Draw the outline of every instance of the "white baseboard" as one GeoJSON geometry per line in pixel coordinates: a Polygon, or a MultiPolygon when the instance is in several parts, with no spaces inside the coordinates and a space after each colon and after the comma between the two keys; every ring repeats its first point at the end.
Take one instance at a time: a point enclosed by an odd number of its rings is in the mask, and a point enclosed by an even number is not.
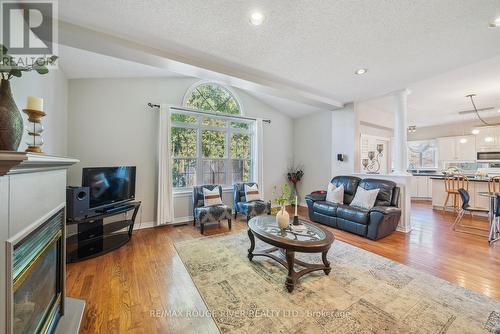
{"type": "Polygon", "coordinates": [[[397,231],[405,233],[410,233],[412,229],[412,228],[408,226],[404,226],[404,227],[398,225],[397,229],[395,230],[397,231]]]}
{"type": "Polygon", "coordinates": [[[155,227],[155,222],[153,221],[149,222],[145,222],[139,223],[134,224],[134,230],[138,230],[142,229],[151,228],[155,227]]]}
{"type": "MultiPolygon", "coordinates": [[[[187,216],[185,217],[176,217],[172,223],[167,224],[163,225],[159,225],[159,226],[172,225],[176,225],[181,224],[190,223],[194,220],[192,216],[187,216]]],[[[151,228],[157,227],[155,220],[150,222],[136,223],[134,226],[134,230],[138,230],[142,229],[151,228]]]]}
{"type": "Polygon", "coordinates": [[[174,224],[185,223],[192,222],[194,218],[192,217],[194,216],[187,216],[183,217],[175,217],[173,222],[170,224],[174,224]]]}

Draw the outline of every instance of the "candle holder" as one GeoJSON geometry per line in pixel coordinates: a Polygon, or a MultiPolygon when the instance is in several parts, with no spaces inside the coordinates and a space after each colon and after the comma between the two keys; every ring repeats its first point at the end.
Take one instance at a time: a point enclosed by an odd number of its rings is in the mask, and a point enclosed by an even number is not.
{"type": "Polygon", "coordinates": [[[301,224],[297,215],[296,214],[293,218],[293,220],[292,224],[296,226],[301,224]]]}
{"type": "Polygon", "coordinates": [[[383,156],[383,152],[384,148],[383,144],[377,144],[376,149],[378,153],[377,155],[374,151],[369,151],[368,154],[368,159],[364,158],[363,160],[362,158],[362,164],[367,173],[372,174],[378,174],[380,170],[381,166],[381,165],[380,161],[383,156]]]}
{"type": "Polygon", "coordinates": [[[44,130],[41,120],[47,114],[44,112],[39,110],[29,109],[23,109],[23,112],[28,115],[28,123],[26,127],[29,136],[25,143],[29,146],[24,152],[43,153],[42,146],[44,142],[41,134],[44,130]]]}

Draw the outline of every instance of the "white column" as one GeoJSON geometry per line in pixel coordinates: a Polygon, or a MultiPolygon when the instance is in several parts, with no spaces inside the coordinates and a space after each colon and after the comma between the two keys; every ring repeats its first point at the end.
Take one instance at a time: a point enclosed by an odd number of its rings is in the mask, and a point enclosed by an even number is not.
{"type": "Polygon", "coordinates": [[[394,93],[394,125],[394,173],[397,174],[406,174],[407,164],[407,98],[409,91],[405,89],[394,93]]]}
{"type": "Polygon", "coordinates": [[[398,230],[407,233],[411,232],[411,180],[412,176],[406,171],[407,167],[407,98],[409,91],[405,89],[405,90],[398,91],[393,94],[394,122],[394,163],[394,174],[398,175],[398,180],[397,182],[401,189],[400,198],[400,206],[402,210],[402,214],[400,222],[398,226],[398,230]]]}

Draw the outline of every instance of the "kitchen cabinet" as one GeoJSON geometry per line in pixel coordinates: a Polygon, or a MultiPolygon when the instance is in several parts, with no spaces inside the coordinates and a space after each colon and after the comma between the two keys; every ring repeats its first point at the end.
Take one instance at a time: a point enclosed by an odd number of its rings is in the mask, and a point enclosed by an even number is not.
{"type": "Polygon", "coordinates": [[[442,137],[444,138],[439,138],[437,139],[439,160],[442,161],[456,160],[456,142],[455,137],[442,137]]]}
{"type": "Polygon", "coordinates": [[[418,196],[418,179],[421,177],[417,176],[413,176],[411,179],[411,198],[417,198],[418,196]]]}
{"type": "Polygon", "coordinates": [[[466,136],[446,137],[437,138],[438,152],[440,161],[472,161],[476,160],[476,140],[475,136],[471,135],[466,136]]]}
{"type": "Polygon", "coordinates": [[[493,127],[483,127],[479,129],[480,132],[476,136],[476,151],[481,152],[485,151],[498,150],[500,151],[500,126],[495,126],[493,127]]]}
{"type": "Polygon", "coordinates": [[[411,197],[414,198],[421,198],[419,199],[431,198],[432,194],[432,181],[429,176],[413,176],[411,180],[411,197]]]}

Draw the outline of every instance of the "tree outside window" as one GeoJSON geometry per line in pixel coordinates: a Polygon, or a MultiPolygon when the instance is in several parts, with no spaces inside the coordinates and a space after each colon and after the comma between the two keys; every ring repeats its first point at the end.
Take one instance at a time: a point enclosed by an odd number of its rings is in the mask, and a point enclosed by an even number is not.
{"type": "Polygon", "coordinates": [[[204,115],[177,110],[171,114],[172,125],[171,130],[173,169],[173,180],[174,188],[188,188],[198,184],[213,184],[230,185],[235,182],[243,182],[250,181],[252,177],[252,149],[253,131],[252,122],[230,117],[240,114],[240,106],[230,91],[222,86],[211,83],[204,83],[194,88],[186,99],[186,106],[191,109],[203,110],[212,113],[220,113],[220,116],[204,115]]]}

